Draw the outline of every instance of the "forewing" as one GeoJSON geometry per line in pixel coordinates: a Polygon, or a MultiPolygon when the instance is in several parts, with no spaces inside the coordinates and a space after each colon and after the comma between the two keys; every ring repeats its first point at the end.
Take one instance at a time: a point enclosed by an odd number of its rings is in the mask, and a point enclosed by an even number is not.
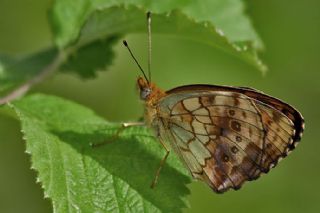
{"type": "MultiPolygon", "coordinates": [[[[160,118],[164,124],[165,132],[166,136],[175,150],[185,163],[194,177],[204,181],[217,192],[224,192],[231,188],[239,189],[245,181],[257,179],[261,173],[266,173],[271,168],[275,166],[282,157],[285,157],[295,144],[296,129],[295,124],[288,116],[271,105],[237,91],[198,89],[196,87],[191,90],[179,90],[175,92],[171,92],[159,102],[160,118]]],[[[251,92],[254,90],[247,90],[251,92]]]]}

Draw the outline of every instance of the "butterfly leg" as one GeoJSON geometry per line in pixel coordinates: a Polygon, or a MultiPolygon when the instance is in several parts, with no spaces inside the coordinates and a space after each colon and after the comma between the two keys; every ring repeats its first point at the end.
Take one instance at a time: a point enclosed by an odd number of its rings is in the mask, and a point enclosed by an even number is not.
{"type": "Polygon", "coordinates": [[[166,153],[162,160],[161,161],[158,169],[157,170],[154,178],[151,185],[151,188],[154,188],[158,181],[158,180],[160,173],[161,170],[165,163],[167,158],[169,155],[170,151],[160,137],[160,143],[164,149],[165,149],[166,153]]]}
{"type": "Polygon", "coordinates": [[[114,141],[118,138],[122,131],[129,127],[138,126],[143,126],[146,124],[142,122],[129,122],[127,123],[122,123],[121,127],[120,127],[112,137],[111,139],[100,143],[95,144],[91,144],[92,147],[94,148],[102,146],[110,143],[114,141]]]}

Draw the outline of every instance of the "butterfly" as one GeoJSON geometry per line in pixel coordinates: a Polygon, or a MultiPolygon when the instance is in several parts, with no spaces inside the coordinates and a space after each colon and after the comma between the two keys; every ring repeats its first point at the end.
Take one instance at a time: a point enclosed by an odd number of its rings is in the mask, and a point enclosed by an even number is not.
{"type": "MultiPolygon", "coordinates": [[[[294,108],[288,104],[278,99],[251,88],[209,85],[188,85],[175,88],[164,92],[151,81],[150,67],[151,55],[151,13],[147,12],[147,17],[149,41],[149,60],[148,67],[149,73],[148,77],[134,56],[126,41],[123,42],[144,75],[136,80],[140,91],[140,98],[145,102],[145,120],[147,125],[155,131],[155,135],[166,151],[152,183],[152,187],[157,183],[160,172],[170,152],[169,147],[165,144],[169,143],[171,148],[179,157],[194,178],[203,181],[217,193],[222,193],[231,189],[239,189],[245,182],[257,179],[261,174],[269,172],[271,168],[275,167],[280,160],[288,155],[296,147],[300,140],[304,129],[304,120],[301,114],[294,108]]],[[[137,123],[123,125],[125,126],[138,125],[137,123]]]]}

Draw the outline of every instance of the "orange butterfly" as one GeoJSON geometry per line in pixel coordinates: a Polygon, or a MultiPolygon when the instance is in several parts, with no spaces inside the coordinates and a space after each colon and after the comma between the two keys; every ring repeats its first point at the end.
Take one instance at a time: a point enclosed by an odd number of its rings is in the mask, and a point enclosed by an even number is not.
{"type": "MultiPolygon", "coordinates": [[[[280,160],[288,155],[297,145],[302,135],[304,128],[304,121],[302,115],[294,108],[278,99],[272,97],[250,88],[207,85],[190,85],[178,87],[165,92],[151,82],[150,68],[151,54],[151,14],[147,12],[149,51],[149,61],[148,65],[149,75],[148,78],[132,53],[126,41],[123,42],[145,77],[139,77],[137,82],[140,90],[140,97],[145,103],[145,116],[146,124],[154,130],[160,142],[166,151],[166,154],[162,160],[152,183],[152,187],[156,184],[161,170],[170,152],[165,142],[169,142],[171,147],[188,169],[193,177],[207,183],[215,192],[222,193],[231,188],[239,189],[244,182],[257,179],[263,173],[267,173],[271,168],[275,167],[280,160]]],[[[142,124],[139,123],[125,123],[124,127],[142,124]]]]}

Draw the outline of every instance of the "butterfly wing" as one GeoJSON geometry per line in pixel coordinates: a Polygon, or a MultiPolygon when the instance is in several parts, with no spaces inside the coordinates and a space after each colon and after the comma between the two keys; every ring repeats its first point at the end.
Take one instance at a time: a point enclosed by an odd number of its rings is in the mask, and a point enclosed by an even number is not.
{"type": "Polygon", "coordinates": [[[167,139],[195,178],[205,181],[215,192],[224,192],[231,188],[239,189],[244,182],[257,179],[262,173],[266,173],[273,167],[295,147],[303,132],[303,119],[299,112],[292,107],[279,100],[252,89],[204,85],[190,85],[176,88],[167,92],[167,95],[158,102],[158,116],[161,121],[160,136],[167,139]]]}

